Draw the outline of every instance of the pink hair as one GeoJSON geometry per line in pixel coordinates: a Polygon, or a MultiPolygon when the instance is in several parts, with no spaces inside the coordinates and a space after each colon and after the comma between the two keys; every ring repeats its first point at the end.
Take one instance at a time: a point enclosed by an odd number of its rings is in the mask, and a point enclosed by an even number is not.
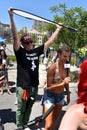
{"type": "Polygon", "coordinates": [[[84,111],[87,115],[87,60],[86,60],[81,64],[80,69],[81,72],[79,76],[78,90],[78,98],[77,103],[84,103],[85,106],[84,111]]]}

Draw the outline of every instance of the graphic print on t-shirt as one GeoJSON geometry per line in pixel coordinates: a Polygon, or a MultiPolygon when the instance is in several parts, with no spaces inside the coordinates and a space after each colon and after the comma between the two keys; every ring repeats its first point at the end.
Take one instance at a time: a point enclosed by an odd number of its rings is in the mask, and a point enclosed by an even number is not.
{"type": "Polygon", "coordinates": [[[36,62],[32,61],[32,67],[31,68],[33,72],[36,67],[35,63],[36,62]]]}

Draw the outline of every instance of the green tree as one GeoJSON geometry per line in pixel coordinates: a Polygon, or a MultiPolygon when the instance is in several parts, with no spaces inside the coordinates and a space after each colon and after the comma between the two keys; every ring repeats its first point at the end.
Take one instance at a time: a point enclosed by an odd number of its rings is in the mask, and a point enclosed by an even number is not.
{"type": "Polygon", "coordinates": [[[31,36],[34,43],[37,43],[38,41],[37,36],[35,34],[31,34],[33,35],[31,36]]]}
{"type": "Polygon", "coordinates": [[[18,32],[19,38],[23,36],[23,35],[28,33],[28,31],[26,27],[24,28],[23,28],[19,31],[18,32]]]}
{"type": "MultiPolygon", "coordinates": [[[[62,23],[67,26],[70,26],[78,29],[78,32],[72,31],[65,28],[62,28],[62,29],[59,34],[58,38],[55,40],[55,44],[54,45],[56,49],[56,46],[62,42],[63,43],[67,43],[71,48],[73,50],[78,49],[76,48],[84,46],[87,42],[87,12],[81,7],[77,7],[68,9],[66,5],[64,4],[59,4],[59,5],[51,7],[50,9],[52,12],[53,14],[54,12],[54,17],[53,21],[58,24],[58,23],[62,23]]],[[[47,27],[48,31],[51,33],[55,30],[55,26],[54,25],[50,25],[50,23],[47,27]]]]}
{"type": "Polygon", "coordinates": [[[42,40],[42,43],[45,43],[48,39],[47,35],[45,35],[42,40]]]}

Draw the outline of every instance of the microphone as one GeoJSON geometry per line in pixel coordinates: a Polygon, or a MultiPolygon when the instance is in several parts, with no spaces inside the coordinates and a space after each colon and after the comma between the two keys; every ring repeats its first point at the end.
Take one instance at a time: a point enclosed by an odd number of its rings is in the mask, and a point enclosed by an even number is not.
{"type": "Polygon", "coordinates": [[[65,76],[68,76],[69,75],[70,63],[71,62],[67,61],[66,62],[64,65],[64,69],[65,67],[67,71],[67,75],[65,76]]]}

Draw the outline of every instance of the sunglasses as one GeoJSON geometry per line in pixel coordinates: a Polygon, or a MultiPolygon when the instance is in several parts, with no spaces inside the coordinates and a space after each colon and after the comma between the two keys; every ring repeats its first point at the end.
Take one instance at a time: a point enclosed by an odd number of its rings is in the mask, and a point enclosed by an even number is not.
{"type": "Polygon", "coordinates": [[[26,42],[22,44],[27,44],[27,45],[31,43],[32,45],[33,43],[33,41],[28,41],[30,42],[26,42]]]}

